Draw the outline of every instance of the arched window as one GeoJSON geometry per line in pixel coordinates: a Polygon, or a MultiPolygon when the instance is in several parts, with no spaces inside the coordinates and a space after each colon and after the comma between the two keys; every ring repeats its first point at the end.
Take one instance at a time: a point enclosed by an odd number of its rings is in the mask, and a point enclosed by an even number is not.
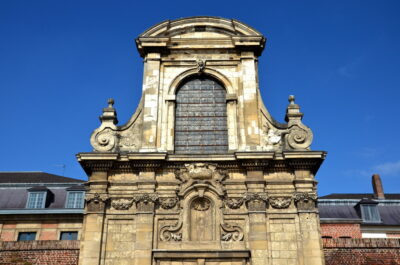
{"type": "Polygon", "coordinates": [[[175,153],[186,154],[217,154],[226,153],[228,149],[227,115],[226,104],[226,92],[223,86],[215,79],[208,77],[203,77],[197,76],[197,77],[189,79],[181,85],[178,89],[176,97],[175,136],[175,153]]]}

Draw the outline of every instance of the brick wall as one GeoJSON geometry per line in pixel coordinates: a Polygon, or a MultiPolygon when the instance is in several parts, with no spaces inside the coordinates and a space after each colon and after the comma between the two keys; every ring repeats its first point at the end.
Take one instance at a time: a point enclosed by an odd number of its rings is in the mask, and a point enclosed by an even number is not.
{"type": "Polygon", "coordinates": [[[362,237],[360,228],[360,224],[321,224],[321,233],[323,237],[329,237],[336,238],[343,237],[360,238],[362,237]]]}
{"type": "Polygon", "coordinates": [[[339,238],[335,239],[330,239],[324,238],[323,241],[324,250],[326,265],[400,265],[400,239],[372,239],[368,238],[350,239],[339,238]]]}
{"type": "Polygon", "coordinates": [[[78,264],[79,250],[79,241],[21,241],[15,242],[0,242],[0,265],[7,264],[32,265],[36,264],[45,265],[74,265],[78,264]]]}

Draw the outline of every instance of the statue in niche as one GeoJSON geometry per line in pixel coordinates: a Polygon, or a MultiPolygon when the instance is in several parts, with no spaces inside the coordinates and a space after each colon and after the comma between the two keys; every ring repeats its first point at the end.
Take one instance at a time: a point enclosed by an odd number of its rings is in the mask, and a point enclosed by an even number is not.
{"type": "Polygon", "coordinates": [[[200,197],[193,200],[190,206],[190,241],[210,241],[214,239],[215,222],[215,218],[214,209],[213,205],[209,199],[204,197],[200,197]]]}

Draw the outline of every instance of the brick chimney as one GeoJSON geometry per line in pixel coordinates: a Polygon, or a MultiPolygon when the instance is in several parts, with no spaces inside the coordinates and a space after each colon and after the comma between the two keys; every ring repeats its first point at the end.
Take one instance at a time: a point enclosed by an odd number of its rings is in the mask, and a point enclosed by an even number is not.
{"type": "Polygon", "coordinates": [[[373,174],[372,177],[372,182],[374,193],[374,197],[378,199],[385,199],[382,182],[379,174],[373,174]]]}

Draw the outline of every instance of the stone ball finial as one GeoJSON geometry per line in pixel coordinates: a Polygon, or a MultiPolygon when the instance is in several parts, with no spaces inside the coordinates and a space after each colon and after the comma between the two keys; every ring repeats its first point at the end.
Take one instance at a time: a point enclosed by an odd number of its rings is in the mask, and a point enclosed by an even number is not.
{"type": "Polygon", "coordinates": [[[109,98],[108,101],[109,106],[107,107],[112,108],[114,104],[114,99],[113,98],[109,98]]]}
{"type": "Polygon", "coordinates": [[[291,104],[295,104],[295,96],[294,95],[290,95],[288,99],[288,100],[290,103],[291,104]]]}

